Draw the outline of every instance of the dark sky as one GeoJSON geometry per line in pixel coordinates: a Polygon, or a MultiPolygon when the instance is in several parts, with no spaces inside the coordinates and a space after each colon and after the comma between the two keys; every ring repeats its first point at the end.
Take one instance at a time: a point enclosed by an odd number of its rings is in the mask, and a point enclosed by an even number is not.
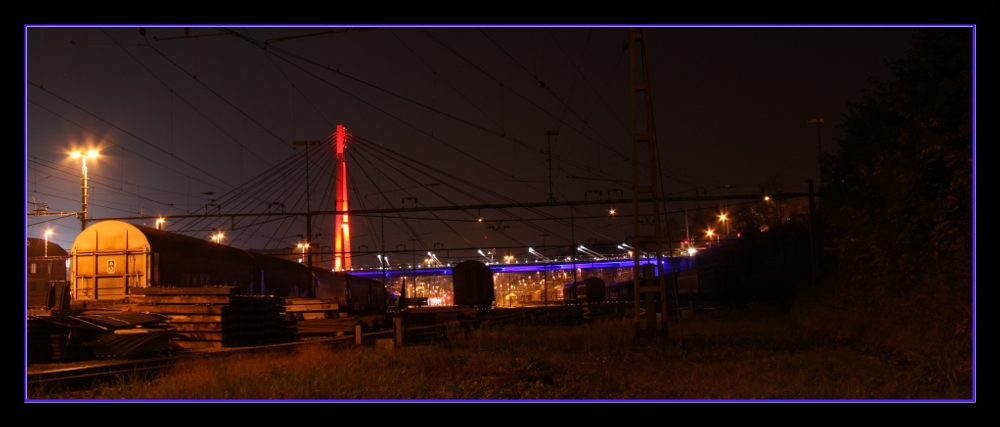
{"type": "MultiPolygon", "coordinates": [[[[631,194],[631,141],[629,28],[623,27],[541,28],[282,28],[146,27],[144,37],[136,27],[27,27],[25,40],[26,202],[46,202],[50,211],[80,210],[80,163],[67,155],[73,148],[100,147],[101,157],[89,163],[92,218],[168,215],[168,229],[207,239],[212,230],[224,230],[233,244],[244,248],[293,247],[305,230],[302,217],[261,219],[169,220],[169,214],[278,212],[305,210],[302,155],[291,141],[324,139],[341,123],[354,138],[349,150],[352,209],[376,208],[546,201],[549,197],[545,131],[558,130],[552,141],[554,198],[563,201],[631,194]]],[[[885,60],[904,56],[914,28],[777,28],[649,28],[647,34],[650,82],[666,195],[695,195],[695,188],[706,188],[710,195],[755,193],[764,184],[787,191],[805,191],[807,179],[818,179],[816,126],[805,122],[824,117],[821,139],[824,150],[836,150],[837,124],[851,102],[860,101],[871,77],[888,78],[885,60]]],[[[545,211],[445,212],[408,219],[352,218],[353,247],[414,248],[524,246],[559,243],[569,243],[569,228],[544,216],[570,217],[569,207],[545,211]],[[480,214],[499,231],[474,221],[480,214]]],[[[577,220],[574,241],[621,241],[632,232],[628,217],[577,220]]],[[[312,150],[310,207],[331,210],[329,146],[312,150]]],[[[27,217],[27,236],[38,237],[49,227],[57,244],[69,249],[81,225],[75,218],[27,217]]],[[[332,216],[314,220],[317,244],[330,247],[332,216]]],[[[572,212],[573,217],[601,216],[617,205],[582,207],[572,212]]]]}

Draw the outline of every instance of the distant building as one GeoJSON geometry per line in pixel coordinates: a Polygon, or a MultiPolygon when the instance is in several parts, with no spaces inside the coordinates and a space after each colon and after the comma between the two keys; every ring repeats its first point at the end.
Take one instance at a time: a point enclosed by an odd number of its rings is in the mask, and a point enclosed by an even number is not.
{"type": "Polygon", "coordinates": [[[68,308],[68,284],[67,280],[68,258],[68,252],[55,243],[49,242],[46,250],[46,240],[38,238],[28,238],[26,267],[27,271],[27,308],[47,309],[60,308],[68,308]]]}

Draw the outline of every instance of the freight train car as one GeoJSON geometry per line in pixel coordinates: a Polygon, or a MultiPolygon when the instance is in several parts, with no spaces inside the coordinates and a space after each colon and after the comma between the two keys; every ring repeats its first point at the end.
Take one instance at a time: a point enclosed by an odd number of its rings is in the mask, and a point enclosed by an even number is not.
{"type": "Polygon", "coordinates": [[[566,302],[574,304],[603,302],[605,299],[605,281],[596,277],[592,277],[576,282],[570,283],[563,285],[563,298],[566,302]]]}
{"type": "Polygon", "coordinates": [[[374,280],[321,268],[313,267],[312,271],[316,285],[316,296],[320,298],[337,298],[340,303],[341,311],[352,313],[384,313],[393,302],[383,283],[374,280]]]}
{"type": "Polygon", "coordinates": [[[134,289],[152,287],[202,287],[209,286],[232,287],[250,294],[260,287],[260,276],[251,255],[243,250],[182,235],[117,221],[103,221],[92,225],[78,235],[70,251],[70,278],[71,298],[75,301],[104,300],[122,300],[134,289]]]}
{"type": "Polygon", "coordinates": [[[478,307],[482,309],[489,309],[495,304],[494,282],[493,273],[490,268],[481,262],[473,260],[468,260],[460,263],[453,268],[454,297],[455,305],[462,306],[478,307]]]}
{"type": "Polygon", "coordinates": [[[385,312],[388,295],[383,285],[375,281],[317,268],[310,269],[303,264],[182,235],[119,221],[103,221],[92,225],[79,235],[69,253],[70,263],[71,298],[75,301],[122,300],[136,289],[151,287],[231,287],[241,294],[256,295],[273,295],[281,297],[326,297],[335,296],[348,308],[365,312],[385,312]]]}
{"type": "Polygon", "coordinates": [[[604,281],[596,277],[589,277],[578,282],[572,284],[572,285],[576,292],[574,303],[592,303],[604,302],[605,296],[604,281]]]}
{"type": "Polygon", "coordinates": [[[251,252],[246,253],[253,261],[252,270],[255,276],[251,282],[250,294],[261,295],[271,295],[287,297],[309,297],[313,295],[314,274],[303,264],[283,259],[251,252]]]}
{"type": "Polygon", "coordinates": [[[606,300],[620,302],[633,300],[635,292],[634,287],[634,281],[628,280],[629,281],[624,281],[607,284],[606,289],[606,300]]]}

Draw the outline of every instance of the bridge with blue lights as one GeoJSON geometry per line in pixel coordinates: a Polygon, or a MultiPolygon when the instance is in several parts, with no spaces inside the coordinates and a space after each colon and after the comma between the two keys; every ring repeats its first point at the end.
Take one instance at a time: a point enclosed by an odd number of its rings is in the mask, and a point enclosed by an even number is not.
{"type": "MultiPolygon", "coordinates": [[[[502,263],[489,264],[490,269],[495,273],[524,273],[547,272],[578,269],[579,270],[606,269],[630,269],[634,267],[634,259],[606,259],[602,260],[581,260],[517,263],[506,264],[502,263]]],[[[354,268],[349,274],[373,279],[424,276],[451,276],[453,270],[451,266],[421,266],[414,268],[387,268],[383,269],[376,267],[364,268],[354,268]]],[[[662,268],[657,270],[667,273],[685,270],[691,268],[694,258],[689,256],[668,258],[664,258],[662,268]]],[[[660,262],[655,258],[642,258],[639,265],[657,264],[660,262]]]]}

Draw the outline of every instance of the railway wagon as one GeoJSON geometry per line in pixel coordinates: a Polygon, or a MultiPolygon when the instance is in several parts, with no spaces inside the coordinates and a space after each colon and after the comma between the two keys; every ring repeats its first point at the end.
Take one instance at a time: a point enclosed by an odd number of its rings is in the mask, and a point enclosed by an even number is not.
{"type": "Polygon", "coordinates": [[[337,298],[343,311],[354,313],[384,313],[390,304],[388,293],[383,283],[374,280],[321,268],[313,267],[312,271],[316,285],[316,297],[321,298],[337,298]]]}
{"type": "Polygon", "coordinates": [[[453,268],[453,284],[455,305],[462,306],[472,306],[487,309],[492,307],[495,302],[494,282],[493,273],[490,268],[481,262],[474,260],[468,260],[460,263],[453,268]]]}
{"type": "Polygon", "coordinates": [[[69,254],[70,260],[71,299],[79,301],[125,299],[133,289],[151,287],[232,287],[238,293],[252,295],[273,295],[281,297],[315,297],[318,286],[326,293],[333,293],[350,305],[352,297],[363,307],[376,309],[385,306],[384,302],[372,303],[372,293],[384,296],[386,292],[379,282],[377,287],[361,278],[335,280],[336,274],[317,268],[311,270],[303,264],[182,235],[119,221],[103,221],[92,225],[78,236],[69,254]]]}
{"type": "Polygon", "coordinates": [[[605,285],[604,281],[596,277],[589,277],[578,282],[571,284],[575,292],[573,302],[580,303],[594,303],[603,302],[606,296],[604,290],[605,285]]]}
{"type": "Polygon", "coordinates": [[[606,296],[605,291],[606,284],[602,279],[595,277],[591,277],[577,282],[569,283],[563,286],[563,299],[571,303],[594,303],[603,302],[606,296]]]}
{"type": "Polygon", "coordinates": [[[313,295],[314,273],[303,264],[266,255],[250,252],[246,252],[253,262],[251,266],[254,276],[248,293],[256,295],[272,295],[284,297],[294,297],[307,298],[313,295]]]}
{"type": "Polygon", "coordinates": [[[191,287],[218,286],[232,287],[247,293],[253,293],[259,281],[255,272],[254,258],[243,250],[182,235],[119,221],[103,221],[91,225],[78,236],[69,252],[70,264],[70,286],[71,298],[76,301],[125,299],[133,289],[152,287],[191,287]]]}
{"type": "Polygon", "coordinates": [[[635,292],[634,287],[634,281],[628,280],[629,281],[624,281],[607,284],[606,289],[606,300],[613,301],[633,301],[635,292]]]}

